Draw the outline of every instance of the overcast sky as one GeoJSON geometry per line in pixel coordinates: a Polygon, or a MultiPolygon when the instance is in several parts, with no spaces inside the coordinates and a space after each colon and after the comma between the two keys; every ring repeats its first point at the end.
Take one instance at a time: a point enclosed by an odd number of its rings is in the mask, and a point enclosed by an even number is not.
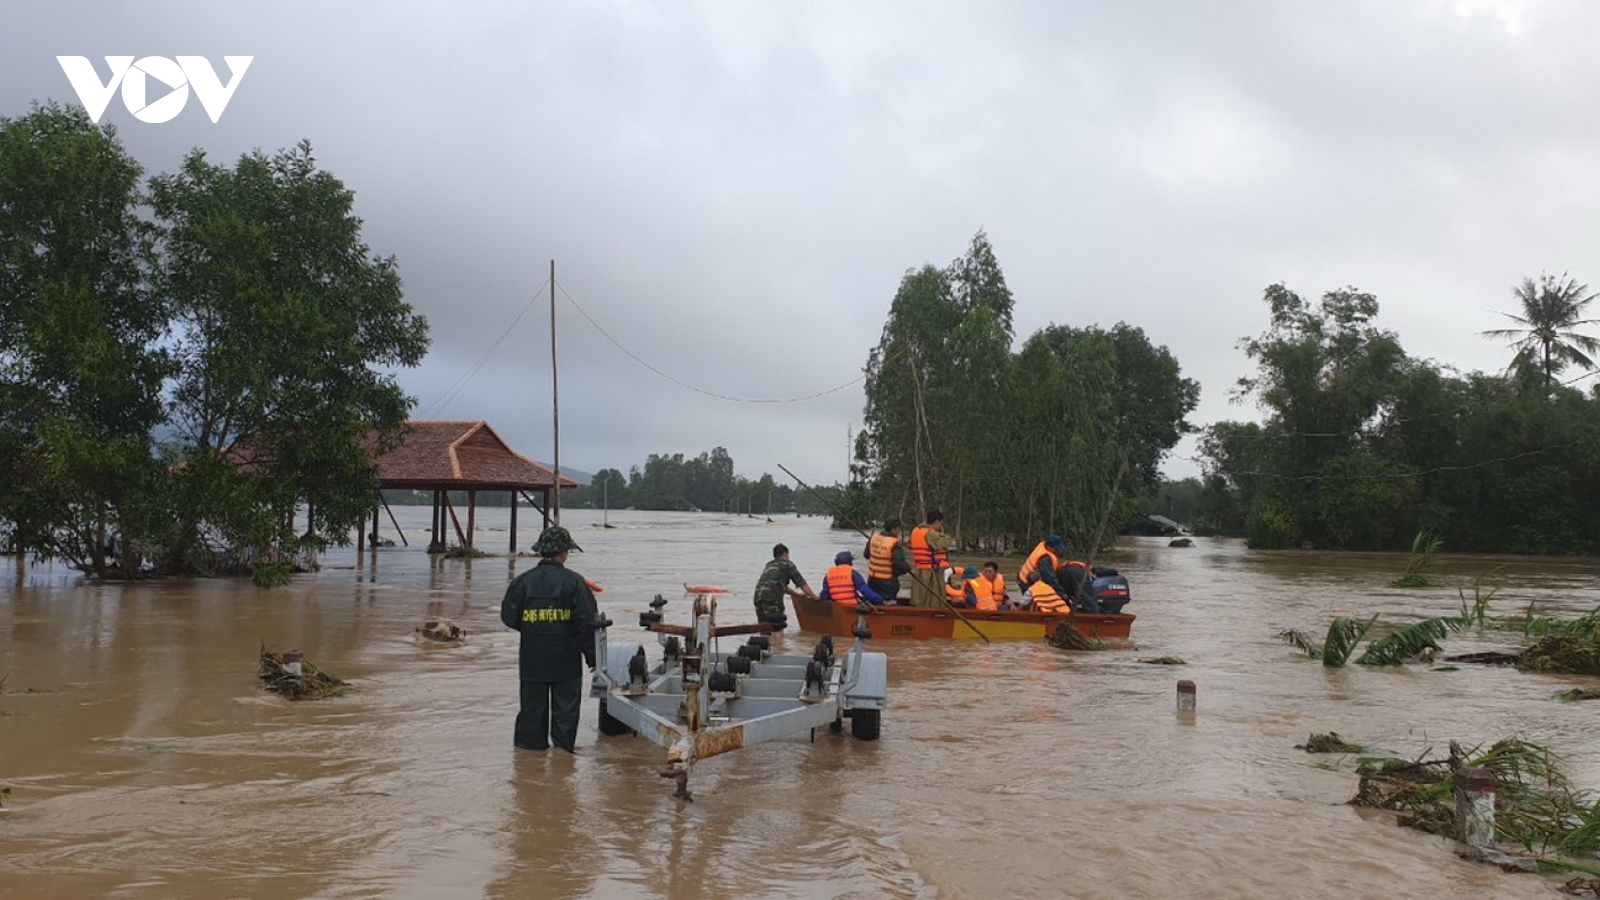
{"type": "MultiPolygon", "coordinates": [[[[433,347],[421,367],[400,376],[420,418],[486,419],[522,454],[551,461],[550,266],[557,264],[562,465],[588,471],[641,464],[651,452],[695,455],[723,445],[748,478],[784,465],[815,484],[845,479],[848,429],[860,429],[862,367],[905,270],[958,257],[978,229],[986,229],[1015,296],[1017,344],[1043,325],[1138,325],[1203,386],[1193,424],[1258,416],[1228,401],[1232,382],[1251,371],[1236,342],[1266,327],[1262,289],[1280,280],[1307,298],[1348,284],[1375,293],[1408,352],[1468,370],[1501,370],[1510,352],[1478,333],[1502,325],[1520,278],[1564,271],[1600,287],[1600,53],[1600,3],[1484,0],[1154,2],[254,3],[83,4],[28,1],[0,9],[0,116],[23,115],[32,100],[77,101],[57,55],[87,55],[105,78],[105,55],[206,56],[226,81],[225,54],[255,57],[218,124],[193,99],[168,123],[140,123],[115,96],[104,114],[149,173],[172,171],[193,146],[220,162],[310,139],[320,162],[352,188],[373,251],[397,256],[409,302],[430,321],[433,347]]],[[[1193,475],[1194,463],[1175,458],[1167,471],[1193,475]]]]}

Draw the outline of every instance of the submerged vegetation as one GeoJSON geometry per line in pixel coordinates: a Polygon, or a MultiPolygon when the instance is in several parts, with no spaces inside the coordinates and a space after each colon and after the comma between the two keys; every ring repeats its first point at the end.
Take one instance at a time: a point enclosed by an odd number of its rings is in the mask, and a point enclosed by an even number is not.
{"type": "Polygon", "coordinates": [[[1331,623],[1322,642],[1318,644],[1303,632],[1292,629],[1280,633],[1281,639],[1331,668],[1343,667],[1350,663],[1367,666],[1397,666],[1424,654],[1441,651],[1438,642],[1451,632],[1464,627],[1467,623],[1459,617],[1438,617],[1421,621],[1396,631],[1381,639],[1372,641],[1360,655],[1351,659],[1361,642],[1377,621],[1376,614],[1364,621],[1340,616],[1331,623]]]}
{"type": "Polygon", "coordinates": [[[1414,539],[1408,560],[1406,572],[1392,584],[1396,587],[1411,588],[1430,586],[1431,582],[1427,577],[1434,564],[1437,556],[1443,545],[1443,540],[1425,530],[1418,532],[1414,539]]]}
{"type": "Polygon", "coordinates": [[[347,686],[347,682],[320,669],[294,652],[282,654],[273,653],[263,644],[260,650],[258,675],[266,689],[290,700],[322,699],[343,694],[347,686]]]}
{"type": "Polygon", "coordinates": [[[241,558],[287,558],[340,540],[369,516],[378,481],[371,452],[397,441],[411,403],[392,373],[419,363],[428,346],[427,323],[403,300],[397,264],[365,245],[352,191],[317,163],[307,142],[270,154],[251,150],[231,164],[216,164],[196,149],[172,173],[148,177],[109,124],[97,125],[81,107],[49,103],[16,118],[0,118],[0,429],[0,518],[13,552],[58,560],[99,578],[239,573],[229,562],[241,558]]]}
{"type": "Polygon", "coordinates": [[[1543,746],[1517,738],[1467,750],[1452,741],[1448,756],[1429,758],[1426,752],[1414,760],[1387,758],[1363,760],[1359,770],[1360,783],[1352,805],[1396,811],[1400,825],[1458,839],[1454,794],[1457,773],[1466,768],[1486,769],[1496,779],[1495,840],[1539,856],[1584,857],[1600,852],[1600,803],[1592,793],[1575,790],[1563,773],[1555,756],[1543,746]]]}

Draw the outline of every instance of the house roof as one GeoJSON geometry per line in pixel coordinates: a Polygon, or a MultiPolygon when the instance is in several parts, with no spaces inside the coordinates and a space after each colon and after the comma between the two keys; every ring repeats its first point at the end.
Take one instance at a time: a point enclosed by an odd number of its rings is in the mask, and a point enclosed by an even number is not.
{"type": "MultiPolygon", "coordinates": [[[[556,482],[553,470],[515,453],[485,421],[458,421],[408,421],[401,444],[376,458],[381,488],[488,489],[495,490],[548,489],[556,482]]],[[[559,486],[565,490],[579,486],[571,479],[562,476],[559,486]]]]}

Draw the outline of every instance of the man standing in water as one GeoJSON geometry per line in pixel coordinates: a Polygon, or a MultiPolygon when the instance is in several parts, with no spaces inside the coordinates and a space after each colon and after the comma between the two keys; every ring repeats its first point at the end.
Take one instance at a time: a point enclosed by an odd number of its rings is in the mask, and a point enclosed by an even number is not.
{"type": "Polygon", "coordinates": [[[583,577],[565,566],[570,550],[581,550],[565,527],[551,526],[543,531],[532,550],[543,558],[536,566],[518,575],[507,588],[500,613],[504,625],[520,632],[519,669],[521,706],[514,725],[514,745],[520,749],[543,751],[552,743],[572,754],[574,750],[583,688],[582,661],[595,668],[594,632],[598,616],[595,596],[583,577]]]}
{"type": "Polygon", "coordinates": [[[767,563],[758,579],[753,598],[758,621],[773,625],[780,630],[788,626],[784,602],[785,594],[796,599],[805,598],[815,600],[816,596],[790,558],[790,550],[780,542],[774,546],[772,559],[767,563]]]}

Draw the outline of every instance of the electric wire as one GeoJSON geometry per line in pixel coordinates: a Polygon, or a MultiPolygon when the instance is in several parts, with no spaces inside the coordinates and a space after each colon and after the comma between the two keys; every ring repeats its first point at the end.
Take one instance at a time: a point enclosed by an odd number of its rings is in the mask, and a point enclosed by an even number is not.
{"type": "Polygon", "coordinates": [[[534,292],[534,296],[518,313],[482,355],[437,398],[418,411],[418,418],[427,419],[427,414],[455,399],[484,366],[527,313],[538,301],[538,294],[550,283],[547,277],[545,282],[534,292]]]}
{"type": "Polygon", "coordinates": [[[730,402],[757,404],[782,404],[808,401],[839,392],[863,381],[866,376],[862,375],[840,385],[810,394],[787,398],[746,398],[733,396],[702,388],[682,380],[662,370],[644,359],[624,345],[603,327],[558,283],[558,290],[589,324],[619,350],[649,371],[674,384],[699,394],[730,402]]]}

